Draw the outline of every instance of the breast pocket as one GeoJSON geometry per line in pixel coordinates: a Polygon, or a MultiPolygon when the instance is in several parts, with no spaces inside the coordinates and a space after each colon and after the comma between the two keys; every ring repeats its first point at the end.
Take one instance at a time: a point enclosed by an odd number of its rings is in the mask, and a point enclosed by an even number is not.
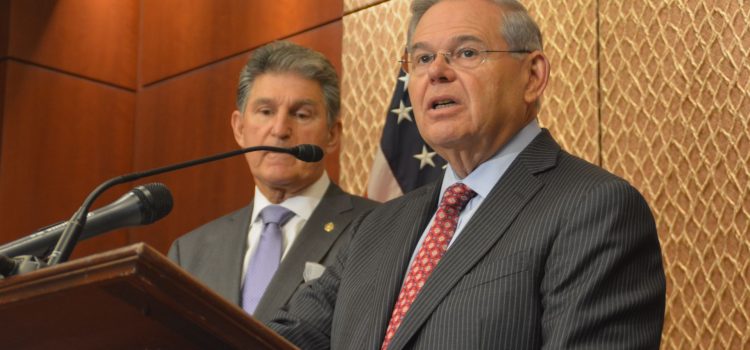
{"type": "Polygon", "coordinates": [[[529,262],[529,255],[527,251],[519,251],[507,256],[497,258],[482,262],[478,265],[468,274],[464,276],[454,290],[454,292],[457,292],[473,288],[491,282],[517,274],[527,270],[529,262]]]}

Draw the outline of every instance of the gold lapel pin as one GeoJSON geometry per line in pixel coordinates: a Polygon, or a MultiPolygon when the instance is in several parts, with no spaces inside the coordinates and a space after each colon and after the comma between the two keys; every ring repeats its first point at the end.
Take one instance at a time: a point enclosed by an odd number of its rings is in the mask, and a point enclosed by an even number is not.
{"type": "Polygon", "coordinates": [[[334,227],[334,223],[333,222],[329,222],[324,225],[324,229],[326,232],[330,232],[333,231],[334,227]]]}

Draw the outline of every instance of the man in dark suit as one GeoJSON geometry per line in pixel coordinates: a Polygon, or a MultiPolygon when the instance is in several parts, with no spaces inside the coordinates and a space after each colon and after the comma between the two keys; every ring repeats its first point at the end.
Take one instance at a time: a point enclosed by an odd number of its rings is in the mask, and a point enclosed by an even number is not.
{"type": "MultiPolygon", "coordinates": [[[[225,298],[240,305],[259,320],[266,321],[280,307],[285,304],[303,282],[318,277],[349,239],[344,230],[355,217],[374,206],[374,202],[344,192],[327,177],[323,162],[307,163],[285,154],[262,152],[246,153],[246,158],[255,183],[254,201],[248,206],[211,222],[177,239],[170,248],[169,257],[225,298]],[[272,222],[270,211],[278,214],[277,222],[272,222]]],[[[240,74],[237,98],[237,110],[230,116],[236,142],[243,148],[260,145],[290,147],[299,144],[316,144],[329,155],[339,148],[342,126],[339,118],[340,100],[338,78],[333,66],[321,53],[287,42],[277,42],[257,49],[240,74]]]]}
{"type": "Polygon", "coordinates": [[[540,31],[521,4],[514,0],[418,0],[413,3],[408,42],[409,91],[418,128],[428,144],[449,163],[442,180],[380,206],[351,225],[352,242],[319,279],[303,288],[268,326],[303,349],[649,349],[659,348],[665,305],[665,279],[654,219],[641,194],[625,181],[562,150],[547,130],[539,128],[536,120],[543,91],[547,85],[550,66],[543,51],[540,31]]]}

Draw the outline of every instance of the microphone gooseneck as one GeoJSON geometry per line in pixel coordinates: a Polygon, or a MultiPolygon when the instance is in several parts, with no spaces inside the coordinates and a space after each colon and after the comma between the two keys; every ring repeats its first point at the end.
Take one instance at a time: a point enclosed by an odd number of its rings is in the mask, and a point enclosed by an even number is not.
{"type": "Polygon", "coordinates": [[[69,220],[57,243],[48,258],[47,265],[51,266],[67,260],[80,237],[87,218],[88,211],[94,200],[107,189],[113,186],[142,178],[193,166],[226,158],[253,151],[267,151],[291,154],[301,160],[308,162],[319,161],[322,157],[322,149],[312,145],[302,145],[291,148],[284,148],[268,146],[260,146],[250,147],[176,164],[140,172],[131,173],[116,177],[104,182],[91,192],[77,212],[69,220]]]}

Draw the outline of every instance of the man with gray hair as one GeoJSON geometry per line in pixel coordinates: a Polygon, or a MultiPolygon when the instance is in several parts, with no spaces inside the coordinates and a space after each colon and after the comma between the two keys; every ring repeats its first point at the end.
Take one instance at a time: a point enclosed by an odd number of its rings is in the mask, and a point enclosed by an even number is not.
{"type": "Polygon", "coordinates": [[[352,242],[318,280],[302,288],[268,326],[303,349],[659,349],[665,303],[665,277],[654,219],[644,198],[628,182],[562,150],[547,130],[537,124],[541,97],[548,83],[550,65],[543,51],[540,31],[523,6],[514,0],[416,0],[413,4],[405,67],[409,74],[409,92],[418,129],[427,143],[449,163],[442,179],[374,209],[351,225],[352,242]]]}
{"type": "MultiPolygon", "coordinates": [[[[245,155],[255,184],[254,200],[250,205],[211,222],[177,239],[169,250],[169,257],[219,294],[242,307],[261,321],[267,321],[276,310],[287,302],[300,285],[320,275],[325,266],[350,239],[344,230],[355,217],[374,206],[374,202],[345,193],[329,179],[322,162],[303,162],[290,155],[270,152],[250,152],[245,155]]],[[[231,124],[235,139],[240,147],[264,146],[291,147],[300,144],[313,144],[321,147],[328,156],[339,148],[342,128],[339,116],[340,98],[338,77],[332,65],[322,54],[289,42],[276,42],[257,49],[240,73],[237,95],[237,109],[232,113],[231,124]]]]}

